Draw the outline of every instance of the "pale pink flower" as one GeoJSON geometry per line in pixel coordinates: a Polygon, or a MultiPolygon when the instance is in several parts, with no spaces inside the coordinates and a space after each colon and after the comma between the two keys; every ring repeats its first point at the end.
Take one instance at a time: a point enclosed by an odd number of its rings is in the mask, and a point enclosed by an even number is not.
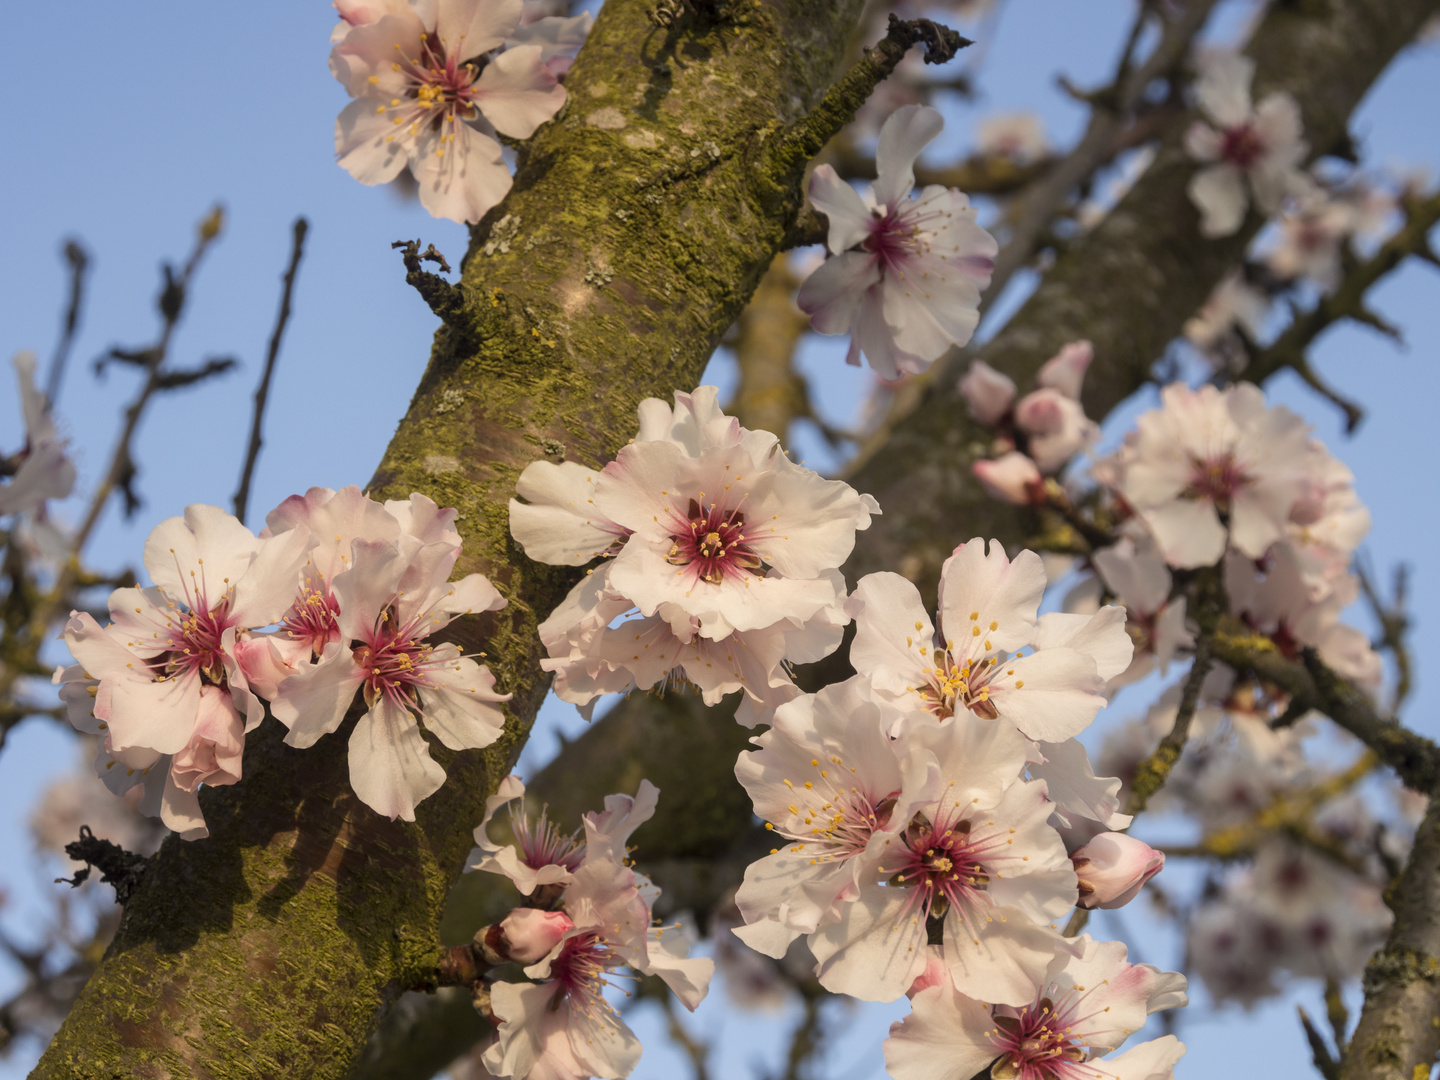
{"type": "Polygon", "coordinates": [[[1052,811],[1043,782],[1020,779],[1027,757],[1026,740],[1008,726],[963,715],[943,724],[913,724],[904,735],[904,798],[891,812],[904,825],[901,834],[855,858],[855,885],[809,938],[820,981],[827,989],[868,1000],[893,1000],[905,992],[926,967],[927,922],[933,917],[942,920],[944,959],[957,986],[989,1000],[1017,1004],[1030,998],[1035,977],[1043,971],[1061,941],[1052,924],[1076,903],[1076,878],[1060,837],[1048,821],[1052,811]]]}
{"type": "Polygon", "coordinates": [[[966,345],[977,326],[980,291],[988,285],[998,247],[993,237],[979,226],[966,196],[955,190],[929,185],[912,201],[914,161],[944,126],[938,110],[914,104],[897,110],[882,126],[876,158],[878,178],[864,198],[825,164],[815,168],[809,187],[811,202],[828,217],[830,259],[807,278],[798,293],[797,304],[812,317],[812,327],[820,333],[851,335],[847,362],[858,366],[862,352],[876,372],[888,379],[923,370],[953,345],[966,345]]]}
{"type": "Polygon", "coordinates": [[[981,121],[977,128],[977,150],[980,155],[1006,158],[1020,165],[1026,165],[1042,159],[1050,150],[1039,115],[1027,112],[993,114],[981,121]]]}
{"type": "Polygon", "coordinates": [[[1243,382],[1221,391],[1208,384],[1195,391],[1178,382],[1162,390],[1162,408],[1143,413],[1115,462],[1117,489],[1150,529],[1170,565],[1184,569],[1217,564],[1228,544],[1256,559],[1284,535],[1293,507],[1307,492],[1310,449],[1309,428],[1301,418],[1283,407],[1266,408],[1262,390],[1243,382]]]}
{"type": "Polygon", "coordinates": [[[1024,453],[1012,451],[996,459],[975,461],[972,465],[972,472],[986,493],[992,498],[1017,506],[1042,505],[1046,500],[1043,484],[1044,477],[1034,461],[1024,453]]]}
{"type": "Polygon", "coordinates": [[[1345,201],[1331,198],[1317,189],[1314,196],[1300,201],[1293,211],[1280,215],[1278,242],[1264,260],[1282,282],[1305,277],[1327,292],[1339,285],[1341,274],[1341,249],[1346,239],[1355,229],[1357,222],[1354,207],[1345,201]]]}
{"type": "Polygon", "coordinates": [[[556,80],[563,80],[593,25],[594,18],[588,11],[574,16],[541,16],[533,13],[538,9],[531,0],[519,24],[506,40],[507,49],[533,45],[541,47],[541,60],[556,80]]]}
{"type": "Polygon", "coordinates": [[[966,402],[969,415],[978,422],[988,426],[996,426],[1010,411],[1017,393],[1017,387],[1009,377],[977,359],[972,361],[966,375],[960,380],[959,389],[966,402]]]}
{"type": "Polygon", "coordinates": [[[1014,1080],[1168,1080],[1185,1047],[1171,1034],[1142,1044],[1116,1057],[1097,1060],[1118,1048],[1155,1011],[1187,1005],[1185,976],[1127,962],[1125,946],[1119,942],[1095,942],[1086,934],[1070,949],[1058,951],[1023,1003],[991,1004],[943,983],[927,987],[913,997],[911,1016],[893,1025],[884,1049],[888,1073],[897,1080],[968,1080],[980,1074],[1014,1080]]]}
{"type": "Polygon", "coordinates": [[[1135,897],[1146,882],[1164,867],[1165,855],[1141,841],[1122,833],[1108,832],[1098,835],[1070,855],[1078,876],[1079,892],[1078,907],[1090,909],[1111,909],[1123,906],[1135,897]]]}
{"type": "Polygon", "coordinates": [[[519,778],[512,775],[502,779],[495,794],[487,799],[484,817],[473,833],[476,845],[467,861],[467,870],[482,870],[508,876],[522,895],[531,896],[542,886],[567,886],[584,859],[585,851],[576,833],[564,834],[548,819],[548,811],[544,810],[532,821],[523,802],[525,787],[519,778]],[[497,810],[520,799],[519,807],[509,806],[510,829],[515,843],[506,845],[495,843],[488,834],[489,825],[497,810]]]}
{"type": "Polygon", "coordinates": [[[1227,275],[1216,287],[1199,312],[1185,323],[1182,332],[1195,347],[1213,358],[1224,359],[1230,354],[1243,354],[1243,348],[1236,339],[1238,330],[1254,342],[1261,334],[1270,306],[1270,300],[1264,292],[1248,284],[1240,270],[1227,275]]]}
{"type": "Polygon", "coordinates": [[[1015,426],[1026,435],[1026,447],[1028,454],[1042,473],[1051,474],[1060,471],[1073,456],[1099,439],[1099,426],[1087,418],[1080,402],[1056,389],[1043,386],[1020,400],[1014,408],[1015,426]]]}
{"type": "Polygon", "coordinates": [[[936,632],[913,584],[893,573],[870,574],[859,582],[852,598],[858,630],[851,648],[851,663],[870,678],[875,693],[907,709],[925,709],[941,720],[957,714],[1005,720],[1030,738],[1055,743],[1071,737],[1088,726],[1104,703],[1105,682],[1129,666],[1133,645],[1123,629],[1124,611],[1109,605],[1092,616],[1057,613],[1037,616],[1046,581],[1040,557],[1024,550],[1012,563],[999,542],[976,539],[959,547],[942,568],[940,628],[936,632]]]}
{"type": "Polygon", "coordinates": [[[1046,796],[1053,806],[1051,822],[1060,832],[1069,847],[1073,847],[1104,830],[1116,830],[1128,828],[1133,818],[1120,812],[1122,781],[1117,777],[1096,775],[1085,747],[1076,739],[1072,738],[1058,742],[1034,742],[1030,744],[1026,771],[1030,778],[1045,781],[1047,789],[1046,796]]]}
{"type": "Polygon", "coordinates": [[[373,3],[347,3],[340,10],[347,23],[331,53],[331,69],[354,99],[336,121],[335,142],[339,164],[364,184],[387,183],[407,165],[419,184],[421,202],[433,216],[474,223],[507,194],[512,181],[495,134],[526,139],[564,104],[565,92],[546,63],[557,55],[538,43],[499,50],[521,21],[522,0],[414,0],[407,4],[379,0],[373,3]]]}
{"type": "Polygon", "coordinates": [[[178,754],[191,744],[201,711],[201,689],[208,685],[224,691],[246,715],[246,730],[253,729],[265,715],[262,703],[251,693],[233,651],[239,632],[276,621],[288,605],[311,538],[305,529],[274,539],[258,539],[231,515],[215,507],[191,505],[182,517],[166,519],[150,534],[143,557],[155,587],[116,589],[109,598],[111,625],[102,629],[89,614],[74,612],[63,636],[75,657],[98,685],[94,715],[107,723],[108,738],[116,751],[142,747],[164,754],[178,754]]]}
{"type": "Polygon", "coordinates": [[[1134,658],[1129,668],[1113,680],[1112,685],[1127,684],[1136,681],[1157,667],[1162,675],[1166,674],[1170,663],[1181,649],[1193,647],[1194,639],[1186,624],[1186,599],[1182,596],[1171,599],[1173,580],[1168,566],[1153,541],[1144,536],[1139,543],[1129,537],[1122,537],[1116,544],[1095,553],[1090,558],[1104,584],[1126,609],[1126,630],[1136,645],[1134,658]]]}
{"type": "MultiPolygon", "coordinates": [[[[366,708],[348,740],[351,783],[361,800],[386,817],[414,820],[414,806],[439,788],[446,776],[431,756],[416,719],[452,750],[482,748],[500,736],[505,718],[495,705],[510,698],[495,692],[492,673],[449,643],[431,645],[426,639],[460,615],[501,609],[506,602],[483,575],[473,574],[451,584],[448,579],[460,549],[445,539],[430,542],[406,529],[396,542],[359,540],[352,542],[350,567],[330,582],[338,603],[338,638],[327,646],[319,661],[282,681],[271,709],[290,730],[285,742],[304,749],[338,727],[362,688],[366,708]]],[[[418,514],[407,505],[406,517],[418,514]]]]}
{"type": "Polygon", "coordinates": [[[1071,399],[1079,401],[1085,375],[1093,361],[1093,348],[1090,342],[1082,339],[1065,344],[1056,355],[1046,361],[1037,374],[1035,380],[1037,387],[1051,388],[1071,399]]]}
{"type": "Polygon", "coordinates": [[[1234,54],[1214,60],[1198,81],[1197,92],[1200,108],[1213,124],[1197,120],[1186,133],[1185,146],[1194,159],[1207,165],[1193,176],[1188,187],[1190,198],[1202,214],[1201,233],[1209,238],[1233,235],[1243,222],[1250,201],[1246,183],[1258,210],[1269,214],[1279,209],[1286,195],[1306,191],[1310,183],[1299,167],[1309,149],[1303,138],[1300,108],[1288,93],[1269,94],[1258,106],[1252,106],[1250,88],[1255,66],[1250,58],[1234,54]]]}
{"type": "Polygon", "coordinates": [[[43,510],[46,500],[66,498],[73,489],[77,472],[67,452],[68,440],[60,438],[50,414],[47,398],[34,386],[35,358],[32,353],[22,352],[13,357],[26,436],[25,443],[12,458],[0,458],[0,476],[8,477],[8,482],[0,486],[0,516],[19,513],[32,514],[43,510]]]}
{"type": "Polygon", "coordinates": [[[858,677],[793,700],[776,710],[770,730],[751,740],[759,749],[739,755],[735,772],[779,846],[768,856],[750,865],[734,899],[747,924],[733,933],[759,952],[780,959],[797,936],[814,932],[836,902],[855,889],[862,855],[878,856],[906,825],[907,801],[899,758],[885,730],[891,720],[878,704],[866,700],[858,677]]]}

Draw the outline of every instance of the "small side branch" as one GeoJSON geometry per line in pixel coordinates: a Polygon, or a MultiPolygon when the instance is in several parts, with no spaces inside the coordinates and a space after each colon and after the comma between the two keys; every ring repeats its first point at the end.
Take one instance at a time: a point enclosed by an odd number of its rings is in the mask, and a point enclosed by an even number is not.
{"type": "Polygon", "coordinates": [[[65,852],[72,859],[87,864],[71,878],[56,878],[57,882],[67,882],[73,889],[88,879],[92,867],[101,871],[101,882],[111,884],[115,890],[117,904],[125,905],[141,883],[149,864],[149,857],[126,851],[115,843],[95,836],[89,826],[81,825],[78,840],[66,844],[65,852]]]}
{"type": "Polygon", "coordinates": [[[234,496],[234,514],[241,522],[245,520],[253,474],[262,444],[262,425],[272,379],[281,343],[291,312],[293,290],[308,228],[308,220],[301,215],[293,224],[292,249],[287,269],[283,276],[282,296],[275,324],[269,339],[264,370],[255,394],[249,442],[238,489],[234,496]]]}
{"type": "Polygon", "coordinates": [[[423,269],[423,263],[428,262],[435,264],[443,274],[451,272],[451,268],[443,255],[431,243],[421,252],[419,239],[411,241],[402,240],[392,243],[392,248],[401,250],[406,272],[406,282],[417,290],[430,308],[446,326],[467,338],[479,337],[465,306],[465,294],[463,288],[450,282],[436,274],[423,269]]]}
{"type": "Polygon", "coordinates": [[[66,311],[62,321],[62,331],[49,367],[46,388],[47,400],[53,410],[62,384],[64,371],[79,324],[83,306],[84,286],[89,264],[88,254],[78,241],[72,238],[65,242],[62,252],[70,270],[69,296],[66,311]]]}
{"type": "Polygon", "coordinates": [[[1331,1054],[1322,1034],[1314,1024],[1303,1006],[1297,1006],[1298,1014],[1311,1050],[1313,1063],[1325,1080],[1340,1080],[1339,1064],[1331,1054]]]}
{"type": "Polygon", "coordinates": [[[837,81],[808,115],[770,144],[765,170],[776,183],[799,174],[805,166],[855,115],[877,85],[891,74],[911,47],[917,44],[924,45],[924,61],[928,64],[945,63],[973,42],[947,27],[927,19],[902,20],[891,14],[885,37],[873,47],[866,50],[859,61],[837,81]]]}

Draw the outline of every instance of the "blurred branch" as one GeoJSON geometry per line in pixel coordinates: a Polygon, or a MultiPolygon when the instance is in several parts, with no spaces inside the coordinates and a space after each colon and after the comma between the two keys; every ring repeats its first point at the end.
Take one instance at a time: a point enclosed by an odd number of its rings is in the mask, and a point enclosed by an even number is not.
{"type": "Polygon", "coordinates": [[[254,404],[249,442],[238,489],[234,496],[234,514],[243,523],[245,519],[253,474],[262,444],[262,425],[272,379],[281,343],[291,312],[292,294],[308,228],[308,220],[301,215],[293,224],[293,238],[289,264],[282,278],[283,284],[280,305],[268,345],[265,364],[261,379],[254,396],[254,404]]]}
{"type": "Polygon", "coordinates": [[[1357,563],[1356,568],[1363,592],[1381,628],[1381,635],[1378,646],[1388,649],[1395,661],[1397,678],[1390,712],[1397,715],[1409,695],[1413,685],[1412,659],[1406,638],[1410,625],[1407,608],[1409,568],[1403,564],[1396,567],[1394,575],[1393,600],[1387,603],[1380,597],[1371,575],[1362,564],[1357,563]]]}
{"type": "Polygon", "coordinates": [[[65,241],[62,252],[70,270],[68,303],[62,321],[62,331],[50,364],[46,386],[46,394],[50,407],[54,408],[63,380],[63,374],[79,324],[83,306],[84,286],[89,263],[88,254],[78,240],[71,238],[65,241]]]}
{"type": "Polygon", "coordinates": [[[1258,350],[1247,342],[1252,354],[1244,373],[1246,379],[1260,384],[1284,368],[1291,370],[1347,414],[1347,431],[1353,431],[1363,417],[1362,410],[1329,387],[1311,367],[1306,353],[1315,340],[1334,323],[1347,319],[1363,323],[1399,342],[1399,331],[1367,305],[1368,290],[1411,255],[1440,268],[1440,260],[1430,243],[1429,231],[1440,219],[1440,190],[1425,196],[1407,196],[1401,201],[1406,218],[1405,224],[1368,259],[1357,261],[1352,258],[1341,284],[1307,312],[1295,312],[1291,323],[1273,344],[1258,350]]]}
{"type": "Polygon", "coordinates": [[[1332,1056],[1322,1034],[1313,1023],[1303,1006],[1297,1005],[1297,1011],[1312,1053],[1312,1061],[1324,1080],[1340,1080],[1339,1062],[1332,1056]]]}

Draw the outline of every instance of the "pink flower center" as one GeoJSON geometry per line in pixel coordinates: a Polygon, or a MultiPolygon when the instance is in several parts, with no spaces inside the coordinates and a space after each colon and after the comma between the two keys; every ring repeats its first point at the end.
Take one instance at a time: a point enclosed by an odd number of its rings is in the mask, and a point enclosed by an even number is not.
{"type": "Polygon", "coordinates": [[[1221,157],[1241,169],[1249,169],[1265,151],[1265,145],[1258,133],[1249,125],[1242,126],[1225,130],[1222,137],[1221,150],[1221,157]]]}
{"type": "Polygon", "coordinates": [[[575,833],[563,834],[548,818],[548,809],[543,809],[537,821],[532,826],[522,803],[517,807],[512,804],[510,811],[512,831],[520,861],[534,870],[549,865],[559,865],[572,872],[579,868],[584,858],[584,851],[575,833]]]}
{"type": "Polygon", "coordinates": [[[872,835],[889,825],[898,792],[874,793],[863,790],[856,784],[856,776],[839,755],[811,759],[811,778],[797,785],[787,780],[795,801],[787,807],[799,822],[788,827],[766,826],[800,845],[794,851],[815,862],[842,861],[865,850],[872,835]]]}
{"type": "Polygon", "coordinates": [[[883,212],[878,209],[874,211],[870,235],[863,241],[862,248],[879,257],[883,268],[893,271],[901,269],[906,261],[929,249],[923,238],[919,221],[915,220],[902,209],[886,208],[883,212]]]}
{"type": "Polygon", "coordinates": [[[989,683],[995,674],[998,658],[990,657],[957,665],[947,649],[937,647],[933,653],[934,666],[926,669],[927,684],[916,689],[924,704],[925,708],[941,720],[955,715],[957,704],[986,719],[994,720],[1000,716],[998,709],[990,699],[989,683]]]}
{"type": "Polygon", "coordinates": [[[1190,497],[1210,500],[1223,512],[1228,510],[1230,501],[1236,492],[1248,485],[1252,481],[1239,464],[1228,457],[1196,463],[1192,473],[1190,484],[1186,492],[1190,497]]]}
{"type": "Polygon", "coordinates": [[[355,647],[353,651],[356,662],[365,673],[365,694],[367,702],[372,704],[382,696],[404,704],[414,703],[413,687],[431,685],[426,669],[431,663],[432,647],[416,637],[414,623],[406,627],[396,627],[391,613],[387,611],[382,617],[372,639],[355,647]]]}
{"type": "Polygon", "coordinates": [[[151,661],[150,666],[161,680],[198,672],[204,682],[222,687],[227,686],[222,637],[228,625],[229,594],[215,608],[210,608],[201,600],[196,601],[199,606],[189,611],[181,612],[173,608],[174,614],[165,618],[165,629],[169,636],[167,641],[168,651],[151,661]]]}
{"type": "MultiPolygon", "coordinates": [[[[397,127],[408,126],[408,133],[413,137],[425,126],[437,128],[463,120],[471,120],[477,116],[475,83],[488,59],[481,57],[460,64],[455,56],[448,56],[442,43],[432,34],[421,34],[419,56],[412,57],[397,51],[395,59],[408,84],[403,94],[380,107],[397,127]]],[[[453,129],[441,135],[441,144],[436,153],[441,156],[455,136],[453,129]]]]}
{"type": "Polygon", "coordinates": [[[954,905],[963,913],[979,901],[990,880],[989,861],[997,849],[1005,845],[1005,839],[994,833],[974,834],[972,821],[956,818],[941,808],[933,824],[923,813],[914,817],[902,838],[902,846],[889,860],[892,864],[881,871],[891,875],[889,882],[892,886],[913,890],[905,915],[918,909],[923,917],[942,916],[954,905]]]}
{"type": "Polygon", "coordinates": [[[754,573],[762,564],[762,559],[753,549],[747,536],[745,515],[737,509],[726,512],[715,502],[704,510],[697,500],[691,498],[684,526],[671,535],[672,545],[666,560],[672,565],[689,568],[697,577],[713,584],[719,584],[728,578],[741,579],[754,573]]]}
{"type": "Polygon", "coordinates": [[[329,643],[339,639],[338,620],[339,603],[324,581],[307,577],[295,602],[282,620],[281,629],[294,639],[309,642],[313,654],[319,656],[329,643]]]}
{"type": "Polygon", "coordinates": [[[992,1043],[1002,1053],[989,1074],[997,1080],[1078,1080],[1095,1076],[1093,1068],[1081,1070],[1080,1065],[1090,1056],[1083,1040],[1073,1034],[1074,1018],[1057,1009],[1050,997],[1041,997],[1038,1001],[1018,1011],[1010,1009],[992,1016],[995,1026],[987,1033],[992,1043]]]}
{"type": "Polygon", "coordinates": [[[572,1006],[577,1012],[596,1019],[613,1014],[613,1009],[603,998],[603,989],[610,983],[606,976],[609,970],[624,963],[621,957],[600,937],[593,933],[585,933],[566,939],[551,967],[551,977],[561,985],[572,1006]]]}

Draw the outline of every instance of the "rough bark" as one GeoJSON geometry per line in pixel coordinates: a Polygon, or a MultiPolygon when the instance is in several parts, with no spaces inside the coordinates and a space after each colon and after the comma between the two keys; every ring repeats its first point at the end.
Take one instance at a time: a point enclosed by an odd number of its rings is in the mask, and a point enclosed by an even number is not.
{"type": "Polygon", "coordinates": [[[411,274],[446,320],[413,400],[370,486],[376,497],[403,497],[416,490],[458,510],[467,547],[458,572],[484,571],[511,602],[503,612],[465,625],[455,636],[469,650],[484,649],[501,687],[514,692],[503,738],[485,751],[450,754],[431,744],[450,779],[409,824],[380,819],[349,792],[345,749],[350,723],[307,752],[286,747],[273,720],[250,738],[244,783],[201,793],[212,837],[202,842],[167,841],[130,904],[114,943],[33,1075],[40,1077],[343,1077],[387,1003],[432,971],[440,954],[439,919],[488,795],[514,762],[545,691],[535,627],[570,585],[572,574],[528,562],[508,538],[507,502],[520,469],[534,458],[561,456],[599,466],[632,436],[639,399],[694,384],[721,334],[734,321],[800,209],[800,162],[761,148],[787,134],[828,88],[858,14],[859,0],[769,0],[757,5],[720,5],[716,18],[688,17],[664,30],[648,21],[646,0],[610,0],[569,77],[570,102],[524,151],[512,193],[474,232],[457,294],[439,280],[411,274]]]}

